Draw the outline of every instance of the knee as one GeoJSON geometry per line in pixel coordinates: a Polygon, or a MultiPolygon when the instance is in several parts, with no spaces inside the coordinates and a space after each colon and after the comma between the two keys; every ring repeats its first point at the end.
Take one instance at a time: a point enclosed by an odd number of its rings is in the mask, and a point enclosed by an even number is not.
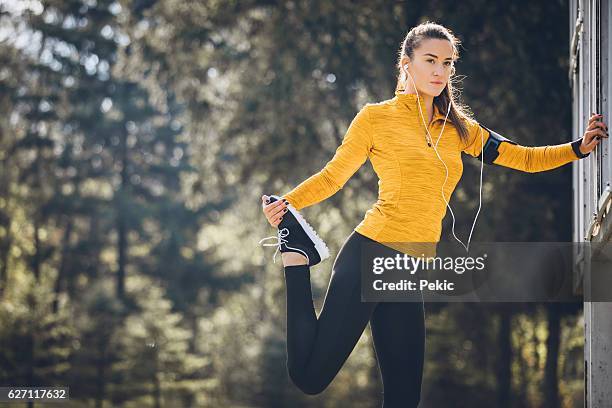
{"type": "Polygon", "coordinates": [[[319,376],[296,371],[296,370],[288,367],[288,373],[292,383],[304,393],[310,395],[317,395],[323,392],[329,385],[330,381],[326,381],[319,376]]]}
{"type": "Polygon", "coordinates": [[[320,382],[312,381],[296,380],[295,378],[291,377],[293,384],[298,388],[304,393],[310,395],[317,395],[323,392],[327,388],[328,384],[324,384],[320,382]]]}

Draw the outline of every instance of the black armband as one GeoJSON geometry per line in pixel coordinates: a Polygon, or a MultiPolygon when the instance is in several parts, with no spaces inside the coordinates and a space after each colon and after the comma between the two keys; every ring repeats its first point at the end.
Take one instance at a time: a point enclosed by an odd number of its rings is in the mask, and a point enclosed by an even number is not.
{"type": "Polygon", "coordinates": [[[479,125],[488,131],[490,135],[482,150],[481,154],[477,158],[482,161],[484,156],[484,163],[489,164],[493,164],[493,162],[499,155],[498,149],[501,143],[505,142],[517,145],[517,143],[493,131],[482,125],[479,125]]]}
{"type": "Polygon", "coordinates": [[[582,159],[590,155],[590,152],[586,154],[581,153],[579,147],[582,143],[583,137],[580,138],[576,140],[571,143],[572,148],[577,157],[582,159]]]}

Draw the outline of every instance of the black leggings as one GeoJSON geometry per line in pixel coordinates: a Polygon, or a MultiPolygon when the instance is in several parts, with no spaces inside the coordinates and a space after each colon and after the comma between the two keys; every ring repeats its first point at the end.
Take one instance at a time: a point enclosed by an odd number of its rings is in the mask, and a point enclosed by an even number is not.
{"type": "Polygon", "coordinates": [[[312,298],[309,267],[305,265],[284,267],[287,293],[287,369],[292,382],[304,392],[311,395],[320,393],[330,384],[353,349],[369,320],[384,388],[384,408],[401,407],[416,407],[420,400],[425,340],[424,308],[422,302],[361,302],[361,247],[363,243],[376,243],[353,230],[337,255],[322,309],[317,320],[312,298]]]}

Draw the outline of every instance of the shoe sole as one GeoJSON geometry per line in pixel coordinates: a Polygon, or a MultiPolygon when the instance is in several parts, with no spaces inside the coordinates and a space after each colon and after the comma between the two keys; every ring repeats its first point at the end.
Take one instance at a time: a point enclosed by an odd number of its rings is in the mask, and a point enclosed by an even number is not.
{"type": "MultiPolygon", "coordinates": [[[[321,262],[329,257],[329,250],[327,246],[323,240],[319,237],[312,227],[308,224],[300,213],[289,203],[287,203],[287,207],[294,216],[303,229],[314,244],[320,258],[320,262],[321,262]]],[[[277,200],[281,200],[281,197],[274,195],[270,195],[277,200]]]]}

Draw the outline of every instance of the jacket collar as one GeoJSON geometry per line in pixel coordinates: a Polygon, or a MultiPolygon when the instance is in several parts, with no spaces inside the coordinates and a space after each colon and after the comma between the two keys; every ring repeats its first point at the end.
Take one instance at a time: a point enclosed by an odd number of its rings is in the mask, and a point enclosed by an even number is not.
{"type": "MultiPolygon", "coordinates": [[[[404,93],[404,90],[395,90],[395,99],[402,105],[407,107],[410,111],[415,111],[418,116],[419,113],[417,103],[417,98],[420,105],[424,116],[426,113],[426,109],[423,102],[423,98],[414,94],[408,93],[404,93]]],[[[433,117],[432,122],[441,119],[443,122],[446,116],[445,113],[440,112],[437,106],[434,103],[434,113],[433,117]]],[[[448,122],[452,122],[450,116],[447,120],[448,122]]]]}

